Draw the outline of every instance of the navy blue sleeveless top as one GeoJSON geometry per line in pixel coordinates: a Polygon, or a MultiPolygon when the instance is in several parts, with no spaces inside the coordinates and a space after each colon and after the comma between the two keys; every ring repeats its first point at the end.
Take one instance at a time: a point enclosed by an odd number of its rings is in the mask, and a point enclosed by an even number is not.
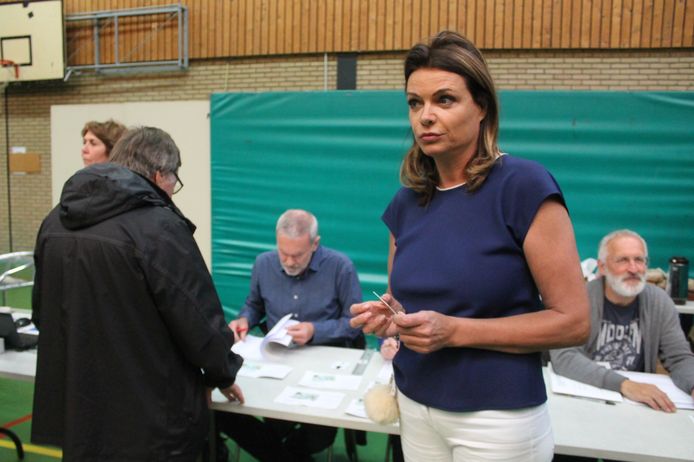
{"type": "MultiPolygon", "coordinates": [[[[530,226],[541,204],[550,197],[555,197],[565,206],[559,185],[546,169],[536,162],[504,155],[497,161],[480,189],[470,194],[464,186],[449,190],[435,192],[428,206],[418,206],[418,195],[410,189],[401,187],[381,217],[395,238],[396,247],[390,281],[393,296],[411,313],[423,310],[433,310],[449,316],[480,318],[496,318],[543,310],[537,288],[525,259],[522,246],[530,226]]],[[[539,405],[547,401],[539,353],[512,354],[474,348],[445,348],[429,354],[416,353],[403,345],[393,361],[397,386],[405,395],[422,404],[443,410],[459,412],[482,410],[515,409],[539,405]]]]}

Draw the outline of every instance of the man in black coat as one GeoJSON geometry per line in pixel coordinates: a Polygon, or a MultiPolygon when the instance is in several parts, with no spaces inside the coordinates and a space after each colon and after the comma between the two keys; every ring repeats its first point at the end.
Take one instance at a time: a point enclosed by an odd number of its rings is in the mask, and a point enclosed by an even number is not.
{"type": "Polygon", "coordinates": [[[240,388],[233,383],[243,360],[230,351],[234,338],[224,319],[220,302],[209,273],[193,237],[194,227],[170,200],[179,182],[180,152],[169,135],[160,129],[145,127],[130,130],[118,141],[111,154],[111,163],[93,165],[79,171],[66,182],[59,203],[44,220],[38,234],[35,251],[36,273],[33,297],[33,319],[40,331],[31,441],[63,447],[64,461],[194,461],[203,449],[208,430],[207,391],[218,386],[227,398],[244,401],[240,388]]]}

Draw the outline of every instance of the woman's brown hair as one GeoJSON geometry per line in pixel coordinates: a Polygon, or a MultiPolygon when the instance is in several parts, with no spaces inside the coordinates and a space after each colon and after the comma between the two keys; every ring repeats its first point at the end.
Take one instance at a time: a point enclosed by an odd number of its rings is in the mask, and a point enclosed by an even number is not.
{"type": "MultiPolygon", "coordinates": [[[[493,80],[483,56],[471,41],[455,32],[443,31],[432,38],[428,44],[420,43],[411,48],[406,57],[404,65],[405,87],[413,71],[424,68],[438,69],[457,74],[464,78],[468,89],[476,104],[487,113],[480,124],[477,151],[465,168],[467,190],[473,192],[481,186],[496,160],[501,155],[497,144],[499,120],[498,105],[493,80]]],[[[432,198],[439,181],[438,173],[434,161],[421,150],[415,140],[406,155],[401,166],[400,176],[402,184],[420,194],[422,206],[428,204],[432,198]]]]}
{"type": "Polygon", "coordinates": [[[110,119],[105,122],[90,121],[85,124],[82,131],[82,137],[84,137],[87,132],[91,132],[94,136],[104,143],[107,155],[109,155],[113,147],[118,140],[126,131],[126,127],[120,123],[113,120],[114,119],[110,119]]]}

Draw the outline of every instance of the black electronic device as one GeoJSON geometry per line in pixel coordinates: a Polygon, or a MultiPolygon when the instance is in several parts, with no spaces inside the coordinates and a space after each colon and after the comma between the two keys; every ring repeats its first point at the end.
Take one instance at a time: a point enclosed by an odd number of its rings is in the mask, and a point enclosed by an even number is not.
{"type": "Polygon", "coordinates": [[[17,329],[28,325],[31,324],[31,318],[22,317],[14,320],[17,329]]]}
{"type": "Polygon", "coordinates": [[[25,350],[31,348],[37,345],[38,341],[38,335],[17,332],[17,326],[11,314],[9,313],[0,313],[0,337],[4,338],[6,349],[25,350]]]}

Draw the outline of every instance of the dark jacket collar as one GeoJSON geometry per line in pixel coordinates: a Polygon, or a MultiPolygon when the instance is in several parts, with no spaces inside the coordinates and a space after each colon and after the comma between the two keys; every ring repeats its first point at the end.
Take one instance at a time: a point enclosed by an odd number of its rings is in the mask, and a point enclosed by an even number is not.
{"type": "Polygon", "coordinates": [[[91,165],[75,173],[64,185],[59,204],[60,210],[60,220],[66,228],[74,230],[91,226],[113,217],[141,207],[164,207],[169,209],[185,221],[193,233],[196,227],[179,210],[165,192],[147,178],[127,168],[111,163],[91,165]]]}

